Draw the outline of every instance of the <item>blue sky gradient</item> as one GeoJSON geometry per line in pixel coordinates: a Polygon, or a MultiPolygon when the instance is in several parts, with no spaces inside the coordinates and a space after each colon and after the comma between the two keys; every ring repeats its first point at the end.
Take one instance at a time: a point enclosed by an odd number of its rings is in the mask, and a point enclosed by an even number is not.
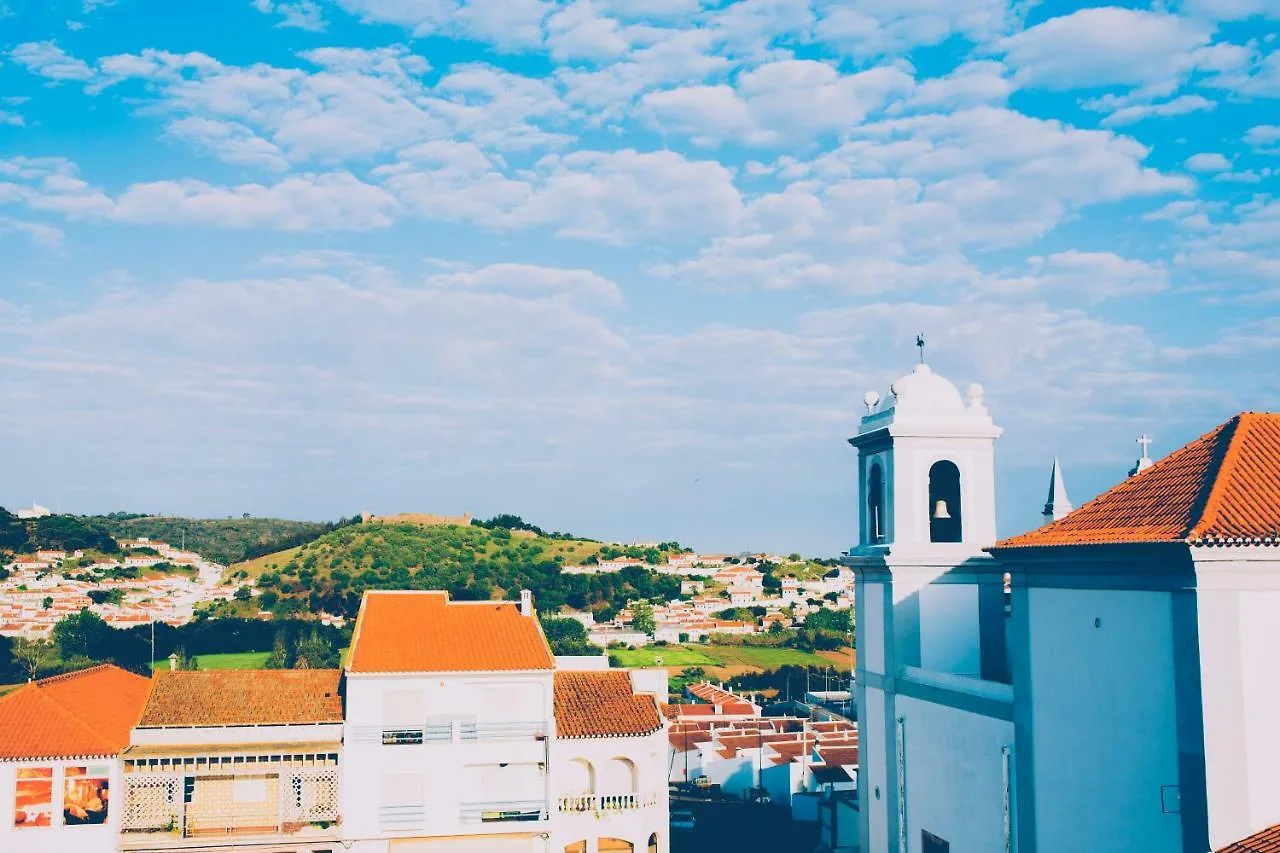
{"type": "Polygon", "coordinates": [[[679,539],[699,547],[835,553],[855,540],[852,435],[863,396],[911,368],[915,333],[928,334],[930,364],[961,386],[979,380],[1004,435],[998,444],[1001,533],[1035,525],[1055,453],[1077,505],[1124,476],[1145,430],[1161,455],[1241,410],[1276,410],[1280,356],[1280,44],[1280,5],[1269,0],[1190,0],[1110,6],[1014,0],[227,0],[180,5],[149,0],[0,0],[0,505],[40,502],[83,513],[114,510],[330,518],[358,511],[517,512],[544,526],[621,539],[679,539]]]}

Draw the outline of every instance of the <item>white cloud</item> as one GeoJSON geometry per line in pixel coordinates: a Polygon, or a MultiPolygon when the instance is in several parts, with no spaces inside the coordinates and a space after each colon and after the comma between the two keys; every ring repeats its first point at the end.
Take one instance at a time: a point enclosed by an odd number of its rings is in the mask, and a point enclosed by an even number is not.
{"type": "Polygon", "coordinates": [[[24,117],[20,114],[12,111],[0,110],[0,125],[18,126],[22,126],[26,123],[24,117]]]}
{"type": "Polygon", "coordinates": [[[61,244],[65,236],[61,229],[44,223],[20,220],[0,214],[0,234],[6,233],[16,233],[24,236],[36,244],[51,248],[55,248],[61,244]]]}
{"type": "Polygon", "coordinates": [[[718,162],[689,160],[675,152],[581,151],[542,158],[534,171],[509,178],[495,167],[487,167],[476,151],[449,146],[414,149],[409,161],[375,170],[388,189],[419,214],[431,218],[463,220],[494,229],[550,228],[559,235],[604,242],[629,243],[644,237],[659,237],[684,242],[728,230],[741,214],[741,198],[730,172],[718,162]]]}
{"type": "Polygon", "coordinates": [[[281,15],[281,19],[275,26],[285,28],[295,28],[313,32],[323,32],[326,26],[321,9],[314,0],[252,0],[253,7],[261,13],[281,15]]]}
{"type": "Polygon", "coordinates": [[[193,179],[132,184],[114,198],[79,178],[76,167],[66,160],[17,158],[0,162],[0,178],[11,177],[22,182],[0,183],[0,202],[21,203],[34,210],[57,213],[72,219],[95,219],[141,224],[243,228],[270,228],[288,231],[327,229],[361,230],[388,226],[397,203],[384,189],[362,182],[346,172],[292,175],[272,185],[248,184],[224,188],[193,179]]]}
{"type": "Polygon", "coordinates": [[[275,145],[255,135],[249,128],[234,122],[190,116],[171,122],[167,128],[168,135],[188,143],[203,153],[217,156],[225,162],[258,167],[276,171],[284,171],[290,168],[289,162],[275,145]]]}
{"type": "Polygon", "coordinates": [[[542,22],[555,6],[547,0],[337,0],[338,5],[366,22],[391,24],[405,28],[416,36],[447,35],[478,39],[507,51],[538,46],[543,42],[542,22]]]}
{"type": "Polygon", "coordinates": [[[1166,289],[1169,283],[1167,271],[1163,267],[1138,260],[1124,258],[1109,252],[1084,252],[1073,249],[1033,261],[1033,273],[1038,287],[1059,297],[1082,296],[1091,301],[1149,295],[1166,289]]]}
{"type": "Polygon", "coordinates": [[[620,56],[628,51],[630,44],[617,21],[610,17],[597,14],[591,0],[575,0],[550,16],[546,23],[547,39],[553,58],[562,61],[575,59],[604,60],[620,56]]]}
{"type": "Polygon", "coordinates": [[[1217,21],[1230,21],[1241,20],[1256,16],[1280,19],[1280,7],[1270,0],[1183,0],[1179,10],[1185,14],[1217,21]]]}
{"type": "Polygon", "coordinates": [[[85,81],[93,79],[94,71],[83,61],[68,55],[52,41],[22,43],[10,50],[8,55],[11,60],[32,72],[55,82],[74,80],[85,81]]]}
{"type": "Polygon", "coordinates": [[[1243,138],[1244,142],[1255,150],[1268,150],[1280,142],[1280,125],[1258,125],[1248,129],[1243,138]]]}
{"type": "Polygon", "coordinates": [[[1004,64],[993,61],[973,61],[962,64],[948,75],[919,81],[904,107],[914,110],[935,109],[952,109],[983,104],[1001,104],[1006,101],[1013,88],[1007,77],[1004,64]]]}
{"type": "Polygon", "coordinates": [[[615,306],[623,304],[622,292],[616,283],[590,270],[584,269],[567,269],[516,263],[496,263],[476,269],[466,269],[432,275],[426,281],[428,285],[436,287],[463,287],[528,297],[551,296],[615,306]]]}
{"type": "Polygon", "coordinates": [[[1140,94],[1119,96],[1109,94],[1083,102],[1081,106],[1086,109],[1110,113],[1100,121],[1103,126],[1118,126],[1130,124],[1150,118],[1179,116],[1216,109],[1217,103],[1199,95],[1184,94],[1164,101],[1151,100],[1140,94]]]}
{"type": "Polygon", "coordinates": [[[820,19],[814,29],[816,37],[854,55],[865,56],[904,51],[917,46],[939,44],[955,34],[979,42],[1008,30],[1019,16],[1008,0],[828,0],[820,5],[820,19]]]}
{"type": "Polygon", "coordinates": [[[1231,163],[1223,154],[1212,152],[1194,154],[1186,159],[1187,168],[1195,172],[1209,173],[1226,171],[1231,168],[1231,163]]]}
{"type": "Polygon", "coordinates": [[[732,87],[728,85],[685,87],[646,95],[640,103],[661,127],[685,131],[696,138],[718,143],[737,142],[757,146],[769,146],[796,139],[803,140],[823,133],[846,131],[896,96],[907,93],[913,84],[909,74],[888,65],[845,76],[825,63],[808,60],[780,60],[741,73],[732,87]]]}
{"type": "Polygon", "coordinates": [[[997,42],[1006,62],[1014,71],[1014,83],[1021,87],[1059,89],[1119,85],[1140,86],[1165,83],[1183,76],[1195,68],[1200,50],[1210,45],[1212,27],[1201,22],[1169,14],[1111,7],[1083,9],[1062,17],[1056,17],[997,42]]]}

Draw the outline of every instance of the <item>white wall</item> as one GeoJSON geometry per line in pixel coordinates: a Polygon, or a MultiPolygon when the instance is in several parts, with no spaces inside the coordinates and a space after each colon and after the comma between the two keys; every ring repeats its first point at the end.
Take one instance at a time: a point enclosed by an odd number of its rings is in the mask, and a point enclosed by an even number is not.
{"type": "Polygon", "coordinates": [[[1280,560],[1274,548],[1219,547],[1193,550],[1197,569],[1199,646],[1204,727],[1209,839],[1215,849],[1280,821],[1280,695],[1280,681],[1276,677],[1276,652],[1280,645],[1280,560]]]}
{"type": "MultiPolygon", "coordinates": [[[[859,709],[859,731],[860,737],[859,762],[859,783],[862,807],[866,812],[869,825],[868,851],[887,851],[890,836],[889,793],[887,786],[886,737],[893,735],[885,729],[885,695],[883,691],[866,685],[864,707],[859,709]]],[[[894,825],[896,833],[896,815],[894,825]]]]}
{"type": "Polygon", "coordinates": [[[925,586],[919,590],[920,668],[977,677],[980,673],[980,647],[978,586],[974,584],[939,583],[925,586]]]}
{"type": "Polygon", "coordinates": [[[884,607],[885,591],[884,584],[867,582],[863,585],[861,593],[863,600],[858,602],[857,617],[863,628],[862,647],[858,649],[858,667],[870,672],[883,674],[885,665],[884,607]]]}
{"type": "MultiPolygon", "coordinates": [[[[896,699],[897,715],[903,718],[907,799],[908,852],[919,851],[923,829],[950,842],[952,853],[993,853],[1004,849],[1004,818],[1003,747],[1013,744],[1013,723],[900,695],[896,699]]],[[[888,836],[897,835],[897,814],[888,814],[888,836]]],[[[896,732],[887,733],[896,750],[896,732]]]]}
{"type": "Polygon", "coordinates": [[[1161,785],[1179,785],[1176,732],[1171,601],[1167,592],[1049,589],[1028,589],[1028,612],[1020,617],[1029,619],[1035,802],[1037,853],[1068,853],[1142,850],[1146,853],[1182,853],[1180,815],[1162,813],[1161,785]]]}
{"type": "Polygon", "coordinates": [[[666,728],[644,737],[560,739],[551,744],[551,783],[554,798],[575,793],[584,774],[578,761],[591,763],[596,781],[596,794],[624,793],[621,759],[631,762],[635,771],[635,791],[643,802],[653,803],[640,808],[589,812],[552,813],[552,850],[562,851],[567,844],[586,839],[591,851],[599,838],[618,838],[631,841],[638,853],[646,853],[649,835],[657,832],[660,853],[669,851],[669,800],[667,788],[668,745],[666,728]]]}
{"type": "Polygon", "coordinates": [[[0,762],[0,852],[9,853],[110,853],[115,852],[123,797],[120,762],[114,758],[103,759],[99,758],[40,762],[0,762]],[[111,782],[109,791],[114,795],[109,803],[107,823],[99,825],[63,826],[62,801],[65,769],[69,766],[107,767],[111,782]],[[15,773],[17,769],[26,767],[50,767],[54,768],[51,827],[14,827],[15,773]]]}
{"type": "Polygon", "coordinates": [[[160,728],[136,728],[132,730],[130,740],[133,745],[233,745],[314,741],[318,743],[336,743],[341,740],[343,732],[342,723],[318,725],[278,725],[160,728]]]}

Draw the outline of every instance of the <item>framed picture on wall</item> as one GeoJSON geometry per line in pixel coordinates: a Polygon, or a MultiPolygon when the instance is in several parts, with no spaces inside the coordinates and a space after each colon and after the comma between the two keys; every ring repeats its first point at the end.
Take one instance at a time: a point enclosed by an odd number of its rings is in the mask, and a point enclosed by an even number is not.
{"type": "Polygon", "coordinates": [[[14,811],[14,824],[15,828],[40,827],[48,827],[52,825],[53,802],[53,767],[25,767],[16,769],[16,777],[14,811]]]}
{"type": "Polygon", "coordinates": [[[69,826],[106,823],[109,811],[109,791],[110,777],[109,768],[105,766],[69,766],[64,770],[63,811],[64,823],[69,826]]]}

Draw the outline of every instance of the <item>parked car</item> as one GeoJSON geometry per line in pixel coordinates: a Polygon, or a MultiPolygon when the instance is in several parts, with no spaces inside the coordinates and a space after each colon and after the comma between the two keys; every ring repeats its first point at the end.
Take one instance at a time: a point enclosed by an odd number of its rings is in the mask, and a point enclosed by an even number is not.
{"type": "Polygon", "coordinates": [[[670,826],[672,830],[685,831],[691,831],[695,829],[696,823],[693,813],[688,810],[675,810],[670,812],[670,826]]]}
{"type": "Polygon", "coordinates": [[[711,788],[713,784],[712,780],[707,775],[699,775],[692,780],[692,784],[697,788],[705,790],[711,788]]]}

